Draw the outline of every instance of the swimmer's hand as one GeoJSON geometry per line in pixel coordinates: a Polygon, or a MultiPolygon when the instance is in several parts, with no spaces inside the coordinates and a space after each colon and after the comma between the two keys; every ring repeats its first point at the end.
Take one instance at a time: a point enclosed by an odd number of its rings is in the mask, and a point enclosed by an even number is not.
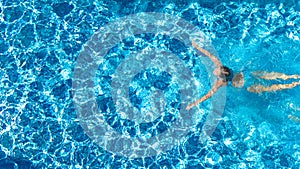
{"type": "Polygon", "coordinates": [[[193,107],[195,106],[191,104],[189,104],[186,108],[186,110],[189,110],[193,107]]]}

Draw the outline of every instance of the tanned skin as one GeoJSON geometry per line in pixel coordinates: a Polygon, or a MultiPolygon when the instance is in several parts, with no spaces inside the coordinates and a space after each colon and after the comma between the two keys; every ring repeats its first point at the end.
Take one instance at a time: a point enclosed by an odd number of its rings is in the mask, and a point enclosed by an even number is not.
{"type": "MultiPolygon", "coordinates": [[[[295,82],[288,84],[275,84],[271,86],[253,85],[246,89],[250,92],[256,93],[269,92],[274,92],[280,90],[286,89],[290,89],[300,85],[300,81],[296,82],[295,82]]],[[[252,74],[258,78],[268,80],[276,80],[280,79],[284,80],[293,79],[300,79],[300,75],[287,75],[282,73],[274,72],[256,71],[258,72],[253,72],[252,74]]],[[[185,110],[189,110],[195,106],[196,106],[202,102],[210,98],[220,87],[225,86],[229,83],[224,81],[223,79],[219,79],[210,91],[205,95],[201,98],[188,105],[185,110]]],[[[227,73],[225,72],[221,72],[222,70],[221,69],[222,65],[219,59],[206,50],[202,48],[192,40],[192,45],[199,51],[211,59],[214,64],[215,64],[217,68],[215,69],[214,74],[219,77],[221,73],[227,73]]],[[[233,78],[233,82],[233,86],[239,88],[244,86],[244,77],[242,72],[241,71],[238,75],[233,78]],[[236,79],[235,81],[234,79],[235,77],[236,79]]],[[[300,122],[300,117],[293,114],[289,114],[288,118],[296,122],[300,122]]]]}
{"type": "MultiPolygon", "coordinates": [[[[195,106],[196,106],[202,102],[210,98],[220,87],[225,86],[229,83],[224,81],[223,79],[219,79],[210,91],[205,95],[201,98],[188,105],[186,108],[186,110],[189,110],[195,106]]],[[[216,66],[217,67],[214,72],[219,72],[215,74],[215,75],[219,76],[222,65],[219,59],[208,51],[202,48],[193,40],[192,39],[192,44],[195,48],[208,57],[209,57],[216,66]]]]}

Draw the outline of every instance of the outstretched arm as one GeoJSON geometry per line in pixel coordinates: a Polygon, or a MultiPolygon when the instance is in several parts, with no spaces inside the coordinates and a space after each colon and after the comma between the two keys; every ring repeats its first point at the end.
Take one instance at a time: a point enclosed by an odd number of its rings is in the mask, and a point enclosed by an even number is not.
{"type": "Polygon", "coordinates": [[[218,80],[216,84],[214,86],[206,95],[201,98],[190,104],[186,107],[186,110],[190,110],[192,107],[196,106],[202,102],[208,99],[221,87],[227,84],[226,82],[223,82],[223,80],[218,80]]]}
{"type": "Polygon", "coordinates": [[[209,57],[214,63],[217,67],[222,67],[222,65],[220,61],[217,57],[213,55],[208,51],[202,48],[193,40],[192,39],[192,44],[194,47],[205,55],[209,57]]]}

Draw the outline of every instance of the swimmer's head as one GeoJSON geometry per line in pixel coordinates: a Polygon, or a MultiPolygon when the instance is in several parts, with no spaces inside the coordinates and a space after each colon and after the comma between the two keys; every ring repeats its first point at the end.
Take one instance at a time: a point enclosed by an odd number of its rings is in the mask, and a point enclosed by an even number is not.
{"type": "Polygon", "coordinates": [[[213,74],[214,72],[214,76],[215,75],[223,79],[228,82],[229,81],[233,80],[232,79],[232,74],[233,76],[232,70],[225,66],[221,66],[223,67],[220,67],[214,70],[213,74]]]}
{"type": "Polygon", "coordinates": [[[228,67],[224,66],[222,66],[221,69],[222,74],[221,75],[226,77],[230,77],[232,72],[231,71],[228,67]]]}
{"type": "Polygon", "coordinates": [[[232,85],[237,88],[242,88],[244,85],[245,79],[244,81],[244,76],[242,72],[239,73],[235,75],[234,76],[232,79],[232,85]]]}

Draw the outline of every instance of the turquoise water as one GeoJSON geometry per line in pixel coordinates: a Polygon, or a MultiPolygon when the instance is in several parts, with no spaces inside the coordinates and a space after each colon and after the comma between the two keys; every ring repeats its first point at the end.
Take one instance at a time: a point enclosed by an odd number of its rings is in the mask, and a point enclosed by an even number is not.
{"type": "MultiPolygon", "coordinates": [[[[175,1],[159,1],[155,2],[141,1],[123,1],[97,2],[73,1],[69,2],[41,1],[28,2],[16,1],[1,1],[0,6],[0,74],[1,78],[0,91],[0,133],[0,168],[8,169],[16,167],[23,168],[230,168],[300,168],[300,123],[289,119],[288,115],[300,116],[300,106],[299,87],[278,92],[258,94],[249,93],[246,88],[238,89],[228,86],[226,90],[226,103],[218,126],[207,142],[199,143],[199,133],[212,107],[212,101],[208,100],[193,110],[204,114],[181,141],[179,145],[154,156],[134,159],[116,155],[96,143],[82,127],[76,110],[72,88],[74,70],[84,46],[97,31],[118,18],[142,12],[158,12],[182,18],[199,28],[211,42],[213,47],[212,52],[217,54],[223,64],[228,66],[236,72],[243,71],[246,76],[247,85],[262,83],[266,85],[271,82],[258,81],[251,76],[251,72],[260,70],[280,72],[288,74],[300,74],[299,38],[300,34],[300,5],[298,1],[275,3],[271,1],[262,2],[250,1],[245,2],[231,1],[212,1],[204,3],[175,1]]],[[[198,93],[190,97],[199,98],[212,88],[208,73],[193,47],[165,35],[144,33],[124,39],[112,48],[99,65],[96,72],[95,93],[100,112],[111,127],[119,133],[135,138],[153,137],[171,129],[178,118],[178,113],[184,105],[182,93],[175,74],[157,69],[146,69],[136,73],[129,82],[128,93],[131,105],[144,113],[149,112],[152,104],[159,103],[164,99],[166,110],[162,105],[163,115],[154,110],[138,123],[122,114],[115,106],[112,101],[113,76],[119,65],[136,51],[158,48],[174,54],[190,69],[192,74],[198,82],[197,87],[198,93]]],[[[168,69],[178,68],[173,59],[168,69]]],[[[104,136],[102,130],[94,129],[104,136]]],[[[282,83],[276,80],[271,83],[282,83]]]]}

